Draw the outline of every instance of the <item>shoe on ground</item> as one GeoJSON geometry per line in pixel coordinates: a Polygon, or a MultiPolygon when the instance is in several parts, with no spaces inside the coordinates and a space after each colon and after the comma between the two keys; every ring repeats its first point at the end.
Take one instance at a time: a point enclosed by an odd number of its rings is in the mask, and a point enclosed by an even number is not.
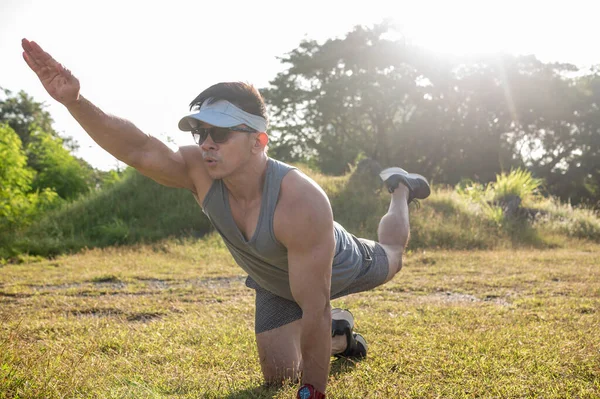
{"type": "Polygon", "coordinates": [[[366,357],[368,347],[365,339],[362,335],[353,332],[354,322],[354,318],[351,312],[345,309],[336,308],[332,310],[332,336],[341,335],[345,336],[347,340],[347,346],[345,350],[339,354],[335,354],[336,357],[341,357],[351,359],[358,359],[366,357]]]}
{"type": "Polygon", "coordinates": [[[426,178],[418,174],[410,173],[406,172],[404,169],[397,167],[392,167],[381,171],[380,176],[390,193],[393,193],[400,183],[409,188],[409,194],[408,201],[409,203],[416,199],[425,199],[430,195],[431,191],[429,184],[426,178]]]}
{"type": "Polygon", "coordinates": [[[352,333],[351,338],[345,351],[339,354],[337,354],[334,356],[350,359],[361,359],[367,356],[368,345],[365,339],[361,334],[357,333],[352,333]]]}
{"type": "Polygon", "coordinates": [[[345,309],[338,308],[334,308],[331,312],[332,318],[332,337],[338,335],[346,335],[346,331],[348,330],[352,332],[354,325],[354,318],[352,314],[349,310],[345,309]]]}

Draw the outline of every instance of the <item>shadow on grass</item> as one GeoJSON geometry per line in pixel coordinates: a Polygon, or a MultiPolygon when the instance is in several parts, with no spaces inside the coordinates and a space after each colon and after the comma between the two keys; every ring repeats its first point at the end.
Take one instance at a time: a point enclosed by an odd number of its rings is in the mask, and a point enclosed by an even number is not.
{"type": "MultiPolygon", "coordinates": [[[[223,397],[223,399],[261,399],[272,398],[277,394],[279,390],[289,388],[291,385],[261,385],[256,387],[246,389],[229,394],[223,397]]],[[[356,366],[356,361],[340,358],[339,358],[331,362],[330,375],[338,377],[337,376],[353,370],[356,366]]],[[[300,384],[293,384],[293,386],[297,386],[300,384]]]]}
{"type": "Polygon", "coordinates": [[[260,386],[246,389],[241,391],[235,392],[223,397],[223,399],[257,399],[270,398],[274,397],[277,392],[283,388],[279,387],[262,385],[260,386]]]}
{"type": "Polygon", "coordinates": [[[331,363],[330,371],[330,375],[336,376],[336,377],[347,372],[349,372],[355,369],[357,361],[347,359],[343,358],[338,358],[331,363]]]}

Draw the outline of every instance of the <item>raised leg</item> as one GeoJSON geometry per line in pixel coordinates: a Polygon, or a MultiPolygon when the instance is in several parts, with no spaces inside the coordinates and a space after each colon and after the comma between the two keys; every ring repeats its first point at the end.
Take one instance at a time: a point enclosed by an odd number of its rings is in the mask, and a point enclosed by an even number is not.
{"type": "Polygon", "coordinates": [[[379,224],[378,231],[378,236],[379,244],[383,247],[387,254],[390,268],[386,281],[390,280],[401,270],[402,264],[402,255],[409,239],[410,232],[408,202],[409,189],[401,184],[391,195],[391,201],[388,211],[382,218],[379,224]]]}
{"type": "Polygon", "coordinates": [[[388,257],[390,268],[386,281],[387,282],[399,272],[402,266],[402,255],[409,239],[410,230],[409,221],[408,204],[415,199],[426,199],[430,194],[431,190],[428,181],[422,176],[417,174],[409,173],[402,169],[397,167],[392,167],[382,171],[380,175],[392,197],[388,211],[381,220],[378,229],[378,234],[379,242],[385,250],[388,257]]]}

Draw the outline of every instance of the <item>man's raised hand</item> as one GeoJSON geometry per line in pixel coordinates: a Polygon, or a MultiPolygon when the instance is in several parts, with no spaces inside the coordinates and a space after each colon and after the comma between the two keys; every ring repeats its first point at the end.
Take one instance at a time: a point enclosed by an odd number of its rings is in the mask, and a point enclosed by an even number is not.
{"type": "Polygon", "coordinates": [[[37,75],[50,96],[59,102],[66,106],[78,100],[79,96],[80,85],[78,79],[73,76],[69,70],[55,60],[36,43],[22,38],[23,58],[29,66],[37,75]]]}

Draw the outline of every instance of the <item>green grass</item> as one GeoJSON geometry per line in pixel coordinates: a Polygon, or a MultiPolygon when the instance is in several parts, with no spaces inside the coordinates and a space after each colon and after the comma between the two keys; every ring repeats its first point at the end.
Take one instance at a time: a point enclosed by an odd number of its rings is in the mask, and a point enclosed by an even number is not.
{"type": "MultiPolygon", "coordinates": [[[[219,238],[211,234],[202,240],[166,240],[147,245],[87,250],[75,255],[63,255],[51,260],[30,259],[21,264],[0,266],[0,398],[294,398],[296,388],[292,383],[279,389],[261,387],[261,376],[253,335],[253,294],[243,285],[243,273],[233,262],[219,238]]],[[[581,241],[576,247],[545,250],[499,249],[492,251],[415,250],[408,252],[403,270],[393,281],[374,290],[335,300],[333,305],[351,308],[356,317],[356,330],[364,334],[369,343],[369,358],[356,363],[332,359],[328,393],[329,398],[534,398],[600,398],[600,245],[581,241]]],[[[431,209],[451,214],[469,211],[452,208],[452,201],[441,199],[431,209]]],[[[415,221],[429,214],[423,209],[412,214],[415,221]]]]}
{"type": "Polygon", "coordinates": [[[170,236],[201,236],[212,228],[192,195],[185,190],[164,187],[145,177],[133,169],[129,169],[124,179],[105,190],[94,192],[47,214],[30,227],[20,232],[14,237],[4,237],[0,234],[0,258],[15,257],[20,254],[40,255],[47,257],[67,252],[75,252],[85,248],[156,242],[170,236]]]}

